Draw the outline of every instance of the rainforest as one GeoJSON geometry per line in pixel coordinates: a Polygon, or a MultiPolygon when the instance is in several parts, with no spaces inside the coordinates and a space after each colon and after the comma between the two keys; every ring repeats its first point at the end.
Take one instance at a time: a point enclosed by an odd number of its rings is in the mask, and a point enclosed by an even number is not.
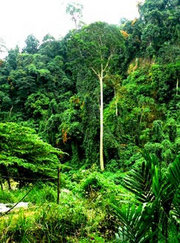
{"type": "Polygon", "coordinates": [[[76,28],[58,41],[48,33],[41,42],[33,35],[28,35],[23,50],[17,47],[8,51],[8,55],[0,61],[0,210],[3,205],[8,209],[0,212],[0,242],[21,242],[25,243],[52,242],[93,242],[102,243],[109,242],[140,243],[175,243],[180,241],[180,86],[180,4],[178,0],[148,0],[138,5],[139,17],[133,20],[121,19],[120,25],[113,25],[103,22],[97,22],[87,25],[81,23],[80,14],[72,15],[81,11],[70,4],[66,11],[75,19],[76,28]],[[28,207],[16,207],[23,203],[27,203],[28,207]]]}

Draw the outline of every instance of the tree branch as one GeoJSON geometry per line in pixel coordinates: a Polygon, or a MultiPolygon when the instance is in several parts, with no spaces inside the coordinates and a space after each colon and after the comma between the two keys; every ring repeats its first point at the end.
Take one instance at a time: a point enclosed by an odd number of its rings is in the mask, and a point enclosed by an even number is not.
{"type": "Polygon", "coordinates": [[[109,65],[109,63],[113,55],[114,54],[110,54],[110,56],[109,56],[106,64],[103,70],[105,72],[109,65]]]}
{"type": "Polygon", "coordinates": [[[99,79],[100,77],[100,76],[96,70],[92,67],[91,68],[91,69],[95,74],[99,79]]]}

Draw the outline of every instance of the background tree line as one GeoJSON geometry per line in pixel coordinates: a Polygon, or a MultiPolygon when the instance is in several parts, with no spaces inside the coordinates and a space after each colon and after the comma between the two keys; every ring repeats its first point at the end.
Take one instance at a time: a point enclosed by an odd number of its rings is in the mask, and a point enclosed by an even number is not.
{"type": "Polygon", "coordinates": [[[179,6],[178,1],[153,1],[148,0],[143,5],[139,5],[140,18],[132,21],[122,20],[121,26],[115,26],[104,23],[96,23],[71,31],[60,41],[55,40],[52,36],[46,34],[41,45],[33,35],[27,36],[25,48],[20,52],[18,48],[10,50],[6,59],[1,61],[0,74],[0,83],[1,87],[0,96],[0,110],[1,121],[5,122],[14,121],[34,128],[45,141],[67,152],[71,156],[67,159],[74,165],[90,164],[97,161],[99,157],[100,116],[98,107],[105,108],[101,113],[104,117],[102,123],[104,132],[103,136],[104,148],[103,154],[106,166],[125,169],[134,164],[136,158],[140,159],[140,151],[145,148],[149,152],[153,152],[167,162],[169,158],[174,158],[179,148],[179,143],[177,137],[179,122],[179,69],[179,6]],[[100,87],[103,92],[103,103],[100,97],[100,87]]]}

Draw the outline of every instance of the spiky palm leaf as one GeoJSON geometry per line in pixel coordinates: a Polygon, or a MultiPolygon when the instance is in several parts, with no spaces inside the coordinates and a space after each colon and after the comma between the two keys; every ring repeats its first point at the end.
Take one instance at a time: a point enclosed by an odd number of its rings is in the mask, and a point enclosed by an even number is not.
{"type": "Polygon", "coordinates": [[[169,166],[167,174],[167,179],[165,183],[164,183],[162,196],[161,197],[161,204],[163,208],[163,214],[162,221],[164,232],[164,236],[165,234],[167,238],[168,230],[168,222],[169,218],[175,220],[176,224],[179,224],[180,222],[180,174],[180,157],[177,157],[169,166]],[[171,215],[173,217],[168,217],[171,215]]]}
{"type": "Polygon", "coordinates": [[[168,176],[169,182],[176,190],[179,187],[180,183],[180,156],[178,156],[173,163],[170,164],[168,171],[168,176]]]}
{"type": "Polygon", "coordinates": [[[166,181],[164,181],[164,183],[162,187],[161,202],[162,207],[163,207],[167,215],[167,210],[169,210],[168,213],[172,207],[172,205],[170,204],[176,205],[178,204],[179,206],[179,202],[180,194],[179,196],[180,190],[180,157],[177,157],[174,162],[171,163],[168,168],[167,173],[166,181]]]}
{"type": "MultiPolygon", "coordinates": [[[[172,163],[170,165],[164,178],[162,178],[161,168],[157,161],[155,157],[146,156],[146,161],[144,162],[139,170],[133,170],[123,179],[122,185],[130,191],[134,193],[139,201],[143,203],[151,204],[152,206],[151,215],[152,213],[152,227],[151,229],[154,234],[160,222],[162,223],[162,232],[166,239],[168,239],[168,226],[169,214],[172,209],[176,216],[176,219],[180,211],[179,205],[179,201],[180,197],[179,195],[180,189],[179,191],[180,177],[180,156],[172,163]]],[[[123,217],[125,220],[126,216],[122,214],[120,217],[123,223],[123,217]]],[[[126,229],[132,231],[132,228],[126,227],[126,229]]],[[[142,220],[141,216],[138,218],[142,220]]],[[[136,223],[133,220],[132,223],[136,223]]],[[[157,240],[157,235],[155,237],[157,240]]]]}
{"type": "Polygon", "coordinates": [[[155,195],[153,194],[159,194],[160,190],[160,186],[159,179],[160,181],[160,176],[158,172],[158,167],[156,166],[157,162],[155,157],[148,157],[148,159],[142,163],[142,165],[140,169],[133,170],[126,176],[122,182],[122,184],[125,188],[134,193],[139,201],[143,203],[151,202],[155,199],[155,195]]]}
{"type": "Polygon", "coordinates": [[[180,187],[176,194],[173,201],[173,205],[170,215],[172,219],[176,224],[177,225],[179,225],[180,227],[180,187]]]}
{"type": "Polygon", "coordinates": [[[152,235],[149,230],[151,226],[152,218],[150,213],[147,213],[147,210],[145,204],[144,205],[134,206],[136,205],[131,206],[124,212],[121,211],[118,207],[113,204],[112,206],[118,216],[121,223],[118,234],[117,240],[120,242],[143,243],[148,242],[148,241],[152,236],[152,235]]]}

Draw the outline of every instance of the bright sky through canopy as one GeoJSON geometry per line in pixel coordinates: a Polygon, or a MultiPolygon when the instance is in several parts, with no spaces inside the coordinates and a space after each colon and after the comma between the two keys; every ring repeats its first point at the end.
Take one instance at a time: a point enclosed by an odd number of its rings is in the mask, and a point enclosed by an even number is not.
{"type": "Polygon", "coordinates": [[[84,16],[83,21],[88,24],[97,21],[103,21],[114,24],[119,24],[120,19],[123,17],[130,19],[132,19],[138,16],[137,6],[137,0],[73,0],[30,0],[0,0],[0,38],[3,38],[7,47],[9,48],[13,48],[17,45],[24,47],[24,41],[29,34],[33,34],[40,40],[48,33],[52,35],[56,38],[59,38],[65,35],[70,29],[74,28],[73,24],[71,23],[70,18],[65,12],[66,4],[69,2],[75,2],[82,3],[84,7],[83,14],[84,16]]]}

